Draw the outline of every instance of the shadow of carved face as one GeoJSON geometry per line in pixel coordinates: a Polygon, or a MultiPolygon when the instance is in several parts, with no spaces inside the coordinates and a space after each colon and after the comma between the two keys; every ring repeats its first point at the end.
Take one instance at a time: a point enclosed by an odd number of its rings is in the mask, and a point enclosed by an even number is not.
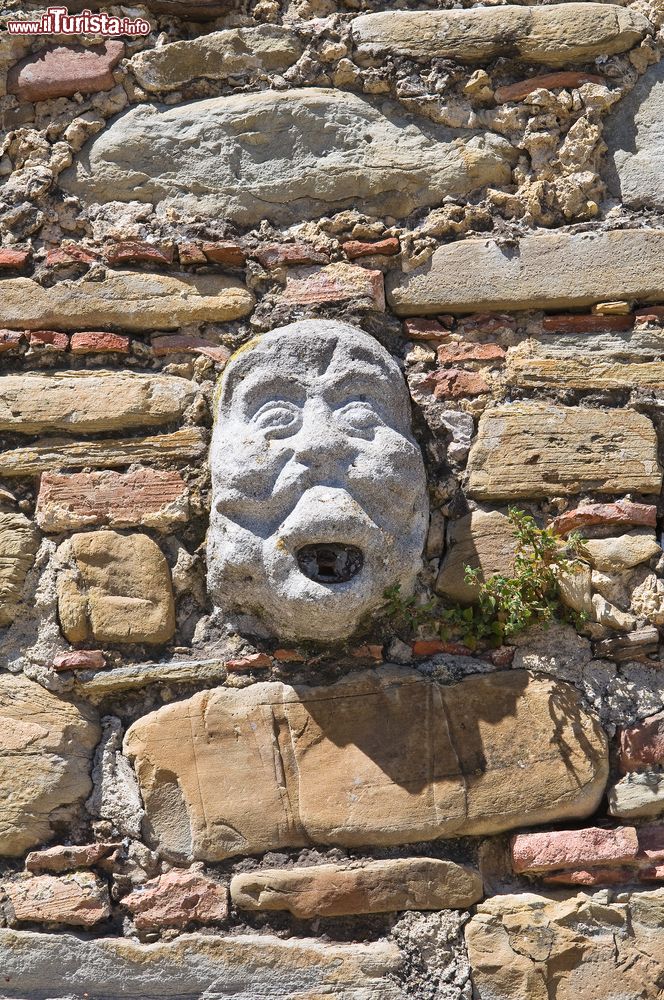
{"type": "Polygon", "coordinates": [[[385,588],[398,582],[407,591],[419,570],[428,517],[425,471],[421,453],[411,434],[409,398],[401,372],[392,358],[372,337],[346,324],[328,321],[302,321],[268,333],[236,355],[225,372],[211,448],[213,499],[208,545],[209,586],[217,606],[256,614],[279,636],[333,641],[351,635],[363,615],[381,604],[385,588]]]}

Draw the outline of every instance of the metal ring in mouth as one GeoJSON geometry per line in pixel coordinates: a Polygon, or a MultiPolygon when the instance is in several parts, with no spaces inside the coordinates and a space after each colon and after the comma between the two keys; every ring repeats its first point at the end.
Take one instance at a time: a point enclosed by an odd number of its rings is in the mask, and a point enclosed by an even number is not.
{"type": "Polygon", "coordinates": [[[336,584],[346,582],[353,578],[362,568],[364,560],[362,551],[355,546],[336,543],[317,543],[303,546],[296,553],[297,562],[302,573],[310,579],[319,582],[327,584],[336,584]]]}

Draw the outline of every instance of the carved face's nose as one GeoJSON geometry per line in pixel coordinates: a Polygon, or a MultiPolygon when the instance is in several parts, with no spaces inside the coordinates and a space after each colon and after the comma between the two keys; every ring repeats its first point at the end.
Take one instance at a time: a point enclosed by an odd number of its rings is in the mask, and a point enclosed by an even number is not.
{"type": "Polygon", "coordinates": [[[296,554],[299,567],[302,573],[310,579],[319,582],[329,584],[343,583],[349,580],[359,573],[363,565],[364,559],[362,551],[356,546],[337,543],[319,543],[306,545],[299,549],[296,554]]]}

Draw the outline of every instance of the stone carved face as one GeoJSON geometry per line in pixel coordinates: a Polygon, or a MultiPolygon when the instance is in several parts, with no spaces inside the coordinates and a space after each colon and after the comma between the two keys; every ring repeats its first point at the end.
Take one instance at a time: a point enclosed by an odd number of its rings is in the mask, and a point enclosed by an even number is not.
{"type": "Polygon", "coordinates": [[[217,606],[257,614],[275,634],[291,638],[337,640],[351,635],[363,615],[382,604],[384,588],[399,582],[407,592],[419,570],[428,519],[426,480],[421,452],[411,434],[409,397],[398,365],[375,339],[350,325],[331,321],[303,321],[274,330],[251,343],[230,362],[223,379],[211,449],[213,497],[208,546],[209,586],[217,606]]]}

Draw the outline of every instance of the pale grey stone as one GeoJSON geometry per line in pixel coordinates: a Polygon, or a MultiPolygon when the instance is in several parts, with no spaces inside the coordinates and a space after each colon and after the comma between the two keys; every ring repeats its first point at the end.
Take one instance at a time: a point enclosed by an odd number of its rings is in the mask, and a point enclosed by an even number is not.
{"type": "Polygon", "coordinates": [[[386,283],[387,303],[400,316],[432,315],[442,312],[463,312],[535,309],[562,309],[585,306],[604,301],[623,299],[650,302],[664,300],[664,229],[632,229],[606,232],[567,233],[563,232],[526,236],[515,246],[503,246],[495,240],[471,238],[441,246],[424,266],[406,274],[394,269],[387,275],[386,283]]]}
{"type": "Polygon", "coordinates": [[[250,934],[232,937],[185,934],[172,941],[146,945],[130,939],[114,937],[86,939],[70,934],[50,934],[0,929],[0,954],[2,958],[1,1000],[78,1000],[87,994],[97,1000],[231,1000],[291,1000],[326,996],[333,1000],[405,1000],[405,994],[394,980],[402,960],[395,944],[383,941],[367,944],[328,944],[309,938],[283,940],[270,935],[250,934]]]}
{"type": "Polygon", "coordinates": [[[128,761],[122,754],[122,743],[123,731],[121,721],[112,715],[101,719],[102,727],[102,738],[95,752],[92,774],[93,792],[86,804],[88,811],[94,816],[111,821],[122,836],[140,837],[142,820],[144,815],[136,777],[128,761]]]}
{"type": "Polygon", "coordinates": [[[607,119],[604,128],[604,139],[608,147],[606,175],[610,191],[626,205],[633,208],[648,207],[658,209],[664,208],[664,62],[660,62],[647,70],[630,93],[622,100],[607,119]]]}
{"type": "Polygon", "coordinates": [[[350,636],[362,617],[382,604],[385,588],[398,583],[408,593],[419,570],[428,523],[426,477],[421,452],[412,435],[409,398],[403,377],[395,361],[376,340],[350,325],[333,321],[304,321],[273,330],[236,355],[226,369],[216,414],[210,457],[213,480],[212,514],[208,538],[209,589],[218,608],[258,613],[276,634],[287,637],[334,640],[350,636]]]}
{"type": "Polygon", "coordinates": [[[417,207],[440,203],[446,195],[463,195],[489,184],[508,184],[514,150],[506,140],[491,133],[458,132],[411,119],[395,106],[381,105],[380,109],[356,94],[309,88],[280,92],[273,91],[218,97],[170,108],[149,105],[137,107],[118,118],[81,153],[77,164],[59,178],[64,189],[90,201],[141,201],[176,206],[180,211],[218,215],[249,225],[265,219],[291,222],[352,206],[380,214],[406,215],[417,207]]]}
{"type": "Polygon", "coordinates": [[[609,811],[612,815],[625,818],[634,817],[653,817],[664,813],[664,771],[651,769],[644,771],[627,775],[609,790],[609,811]]]}

